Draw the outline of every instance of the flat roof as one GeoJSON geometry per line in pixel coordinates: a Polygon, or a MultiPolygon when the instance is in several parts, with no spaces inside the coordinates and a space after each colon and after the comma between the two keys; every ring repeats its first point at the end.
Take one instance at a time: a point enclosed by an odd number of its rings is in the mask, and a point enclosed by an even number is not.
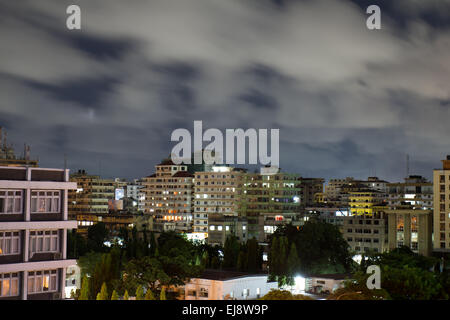
{"type": "Polygon", "coordinates": [[[205,269],[202,274],[198,277],[196,278],[203,279],[213,280],[224,281],[239,278],[249,277],[268,276],[268,274],[252,274],[244,272],[236,271],[221,270],[205,269]]]}

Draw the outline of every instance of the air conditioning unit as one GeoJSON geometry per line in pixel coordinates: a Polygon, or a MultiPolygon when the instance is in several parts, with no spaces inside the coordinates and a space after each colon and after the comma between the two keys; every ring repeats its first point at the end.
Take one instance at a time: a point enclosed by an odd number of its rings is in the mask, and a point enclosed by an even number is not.
{"type": "Polygon", "coordinates": [[[55,300],[61,300],[61,293],[59,292],[55,292],[54,294],[53,292],[52,299],[55,300]]]}
{"type": "Polygon", "coordinates": [[[61,260],[62,258],[62,253],[58,252],[53,254],[53,259],[56,260],[61,260]]]}

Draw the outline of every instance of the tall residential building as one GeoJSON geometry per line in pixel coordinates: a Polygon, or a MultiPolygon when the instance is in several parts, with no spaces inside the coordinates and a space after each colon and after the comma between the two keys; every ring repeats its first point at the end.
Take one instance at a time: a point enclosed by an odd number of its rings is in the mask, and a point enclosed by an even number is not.
{"type": "Polygon", "coordinates": [[[302,207],[308,207],[316,205],[318,203],[317,194],[323,194],[323,190],[324,178],[299,178],[300,182],[301,192],[301,201],[302,207]]]}
{"type": "Polygon", "coordinates": [[[374,211],[373,207],[381,204],[386,203],[385,194],[378,191],[367,189],[363,189],[359,191],[350,192],[349,197],[350,209],[351,215],[371,215],[374,211]]]}
{"type": "Polygon", "coordinates": [[[405,182],[397,183],[390,183],[387,185],[388,199],[387,199],[389,207],[393,207],[404,204],[409,204],[416,208],[425,209],[433,209],[433,183],[428,181],[427,179],[421,176],[413,175],[405,178],[405,182]]]}
{"type": "Polygon", "coordinates": [[[195,233],[204,233],[207,237],[208,229],[208,214],[217,214],[225,216],[238,216],[239,212],[239,206],[243,175],[245,174],[245,170],[235,168],[226,166],[213,166],[211,171],[199,172],[195,172],[195,191],[193,227],[195,233]]]}
{"type": "Polygon", "coordinates": [[[330,204],[339,207],[344,207],[349,205],[349,197],[351,193],[363,190],[372,190],[378,192],[381,196],[385,196],[388,182],[380,179],[376,177],[370,177],[366,180],[357,180],[351,177],[348,177],[344,179],[331,179],[325,187],[325,191],[323,195],[323,203],[330,204]]]}
{"type": "Polygon", "coordinates": [[[290,214],[288,213],[300,214],[300,206],[301,188],[298,174],[283,173],[277,168],[267,168],[261,168],[260,173],[248,173],[243,175],[240,211],[240,215],[245,216],[248,221],[248,239],[255,237],[259,241],[263,241],[265,236],[263,227],[264,225],[261,220],[265,214],[290,214]]]}
{"type": "Polygon", "coordinates": [[[70,176],[71,181],[76,182],[77,186],[76,190],[69,192],[69,215],[72,220],[77,220],[79,232],[83,233],[87,232],[88,227],[98,222],[103,222],[112,229],[116,229],[120,228],[115,224],[121,222],[109,216],[109,201],[115,199],[115,193],[114,180],[108,179],[104,179],[97,175],[90,175],[84,170],[79,170],[78,172],[70,176]]]}
{"type": "Polygon", "coordinates": [[[67,260],[67,230],[77,228],[76,221],[68,221],[68,191],[77,188],[76,183],[69,181],[69,170],[25,167],[0,167],[0,300],[33,300],[37,299],[54,300],[64,298],[66,267],[76,264],[76,260],[67,260]]]}
{"type": "Polygon", "coordinates": [[[433,182],[434,204],[433,224],[434,238],[434,251],[450,252],[450,155],[447,155],[446,160],[442,160],[442,169],[435,169],[433,172],[433,182]]]}
{"type": "Polygon", "coordinates": [[[356,254],[361,254],[371,252],[376,252],[380,253],[388,250],[388,233],[387,224],[388,222],[386,212],[387,206],[383,205],[371,205],[369,213],[358,213],[343,217],[343,222],[342,231],[344,239],[347,241],[352,251],[356,254]]]}
{"type": "Polygon", "coordinates": [[[184,232],[192,232],[193,192],[193,180],[194,176],[188,172],[186,165],[176,165],[170,159],[166,159],[156,166],[156,173],[142,179],[143,188],[142,190],[145,194],[145,201],[144,214],[149,214],[153,216],[153,226],[157,229],[154,231],[167,231],[172,230],[184,232]]]}

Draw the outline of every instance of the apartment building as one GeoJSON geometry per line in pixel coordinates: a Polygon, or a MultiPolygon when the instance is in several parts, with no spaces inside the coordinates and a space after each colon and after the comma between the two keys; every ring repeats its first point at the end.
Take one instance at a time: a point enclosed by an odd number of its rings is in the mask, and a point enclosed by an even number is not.
{"type": "Polygon", "coordinates": [[[170,231],[191,232],[193,220],[192,216],[193,208],[193,182],[194,176],[188,172],[186,165],[175,165],[170,159],[166,159],[156,166],[156,172],[148,177],[142,178],[142,192],[145,193],[145,199],[144,214],[149,214],[153,216],[153,225],[156,231],[170,231]]]}
{"type": "Polygon", "coordinates": [[[76,264],[76,261],[67,259],[67,230],[77,228],[77,222],[68,220],[68,195],[69,191],[77,188],[76,182],[69,182],[69,170],[28,167],[0,167],[0,300],[55,300],[64,298],[66,267],[76,264]]]}
{"type": "Polygon", "coordinates": [[[361,189],[363,190],[349,192],[349,203],[351,215],[370,215],[374,212],[373,207],[380,204],[385,203],[385,194],[379,191],[367,189],[361,189]]]}
{"type": "Polygon", "coordinates": [[[433,221],[434,239],[433,250],[447,253],[450,252],[450,155],[447,155],[446,160],[442,160],[442,168],[433,170],[433,180],[434,206],[433,221]]]}
{"type": "Polygon", "coordinates": [[[298,174],[292,174],[281,172],[279,168],[263,167],[259,173],[248,173],[243,175],[240,210],[240,215],[245,216],[248,222],[248,237],[257,239],[262,242],[265,236],[260,227],[260,218],[264,213],[277,214],[300,213],[300,206],[301,188],[298,174]]]}
{"type": "Polygon", "coordinates": [[[407,177],[404,182],[387,184],[387,191],[388,195],[387,200],[389,206],[392,207],[398,206],[402,204],[409,204],[416,208],[429,209],[433,209],[433,183],[428,181],[426,178],[416,175],[412,175],[407,177]]]}
{"type": "Polygon", "coordinates": [[[352,192],[356,192],[364,190],[371,190],[377,192],[381,196],[385,196],[387,191],[387,181],[381,180],[377,177],[370,177],[366,180],[357,180],[351,177],[348,177],[344,179],[331,179],[325,187],[325,191],[323,195],[323,202],[332,205],[339,207],[344,207],[349,205],[349,198],[352,192]]]}
{"type": "Polygon", "coordinates": [[[304,178],[299,178],[300,182],[301,193],[300,202],[303,207],[313,206],[318,203],[318,199],[316,195],[323,194],[323,190],[324,180],[323,178],[304,178]]]}
{"type": "Polygon", "coordinates": [[[109,216],[110,200],[115,200],[115,181],[111,179],[104,179],[97,175],[90,175],[84,170],[79,170],[78,172],[70,176],[70,181],[77,183],[77,189],[69,191],[69,215],[70,219],[76,220],[78,225],[77,231],[81,233],[86,233],[88,227],[100,222],[107,223],[108,227],[114,229],[118,228],[110,218],[109,216]]]}
{"type": "Polygon", "coordinates": [[[381,253],[388,250],[388,230],[387,226],[388,222],[386,212],[388,206],[382,205],[377,205],[370,208],[370,214],[353,214],[343,217],[343,224],[341,229],[344,238],[350,246],[350,250],[357,254],[361,254],[371,252],[376,252],[381,253]]]}
{"type": "Polygon", "coordinates": [[[228,236],[236,236],[239,241],[244,243],[248,240],[247,233],[247,221],[244,217],[235,216],[213,213],[208,213],[208,232],[207,243],[211,245],[218,245],[223,247],[228,236]]]}
{"type": "Polygon", "coordinates": [[[233,216],[237,217],[239,214],[239,206],[243,175],[245,174],[245,170],[235,168],[226,166],[212,166],[211,171],[203,172],[195,172],[195,192],[194,209],[193,228],[195,233],[205,233],[206,237],[209,230],[208,225],[208,220],[209,214],[219,214],[223,216],[233,216]]]}

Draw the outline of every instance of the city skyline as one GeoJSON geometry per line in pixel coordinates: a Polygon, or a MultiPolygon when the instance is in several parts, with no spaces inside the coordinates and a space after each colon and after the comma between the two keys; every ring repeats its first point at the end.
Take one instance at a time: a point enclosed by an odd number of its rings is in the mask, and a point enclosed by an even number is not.
{"type": "Polygon", "coordinates": [[[137,2],[125,6],[119,2],[101,1],[94,5],[88,1],[23,1],[19,3],[2,1],[1,35],[8,47],[0,56],[0,86],[4,90],[0,110],[0,124],[10,132],[8,139],[19,153],[23,143],[31,144],[31,158],[39,157],[41,167],[63,168],[66,153],[68,167],[74,172],[79,169],[107,177],[139,178],[154,172],[154,166],[167,156],[175,143],[170,142],[170,133],[177,128],[192,130],[193,120],[202,120],[207,128],[280,128],[280,166],[284,171],[298,173],[305,177],[341,178],[349,176],[363,178],[374,175],[390,181],[401,181],[406,175],[406,154],[410,155],[410,173],[422,175],[431,180],[433,170],[450,151],[450,145],[443,138],[450,133],[448,123],[450,94],[448,62],[450,58],[449,1],[378,1],[382,14],[382,30],[367,30],[365,9],[372,1],[186,1],[166,1],[137,2]],[[82,30],[66,30],[66,6],[73,3],[79,5],[82,13],[82,30]]]}

